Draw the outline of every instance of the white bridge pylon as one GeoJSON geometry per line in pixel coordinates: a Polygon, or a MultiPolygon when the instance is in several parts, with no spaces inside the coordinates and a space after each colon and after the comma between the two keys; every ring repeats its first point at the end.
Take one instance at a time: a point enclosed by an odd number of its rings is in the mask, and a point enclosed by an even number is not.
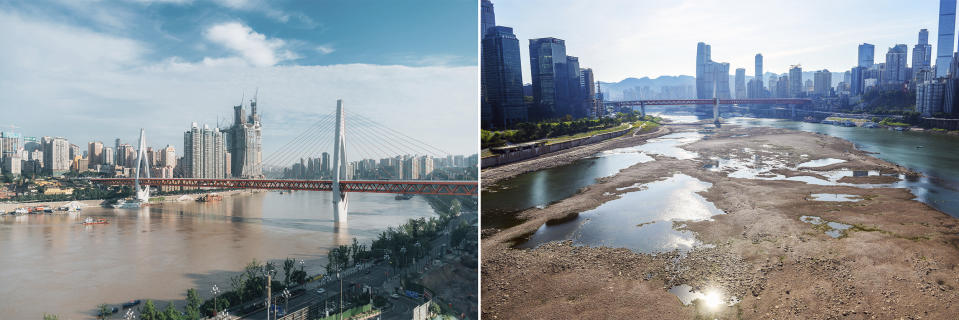
{"type": "Polygon", "coordinates": [[[145,185],[141,191],[139,180],[141,175],[141,168],[145,168],[146,178],[150,178],[150,171],[147,164],[144,160],[146,156],[146,151],[145,130],[141,128],[140,137],[138,144],[138,148],[137,163],[134,184],[135,199],[142,203],[148,202],[150,197],[150,187],[145,185]]]}
{"type": "Polygon", "coordinates": [[[332,201],[334,213],[334,222],[347,222],[348,199],[347,193],[340,190],[340,181],[349,179],[347,175],[347,162],[345,148],[345,118],[342,99],[338,99],[337,102],[333,160],[332,195],[332,201]]]}

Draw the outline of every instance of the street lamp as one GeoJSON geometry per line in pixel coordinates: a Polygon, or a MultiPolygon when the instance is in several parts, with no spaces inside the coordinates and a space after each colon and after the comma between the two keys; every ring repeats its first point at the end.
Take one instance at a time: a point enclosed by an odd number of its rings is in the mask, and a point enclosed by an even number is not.
{"type": "Polygon", "coordinates": [[[286,288],[285,287],[282,293],[282,294],[285,299],[285,309],[284,307],[285,313],[289,313],[288,304],[288,300],[290,296],[290,291],[286,288]]]}
{"type": "Polygon", "coordinates": [[[211,289],[211,293],[214,294],[214,307],[213,305],[214,311],[214,316],[218,315],[218,311],[217,296],[220,291],[217,285],[213,284],[211,289]]]}

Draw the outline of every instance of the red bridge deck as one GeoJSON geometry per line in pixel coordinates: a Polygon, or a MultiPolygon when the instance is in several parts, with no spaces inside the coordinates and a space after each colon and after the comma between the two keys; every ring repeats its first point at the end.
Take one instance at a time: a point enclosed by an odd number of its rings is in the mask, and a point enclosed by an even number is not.
{"type": "MultiPolygon", "coordinates": [[[[710,105],[714,104],[714,99],[668,99],[666,100],[642,100],[620,101],[605,101],[604,104],[614,106],[637,106],[644,105],[648,106],[657,105],[710,105]]],[[[762,99],[719,99],[719,104],[729,105],[730,104],[803,104],[810,103],[812,99],[796,98],[777,98],[773,99],[767,98],[762,99]]]]}
{"type": "MultiPolygon", "coordinates": [[[[229,189],[267,189],[290,190],[332,191],[332,180],[277,180],[255,179],[211,179],[189,178],[140,178],[141,185],[157,186],[202,187],[229,189]]],[[[441,195],[477,195],[478,184],[474,181],[440,181],[418,180],[413,181],[391,180],[353,180],[349,181],[340,181],[341,190],[345,192],[390,193],[426,194],[441,195]]],[[[133,185],[134,178],[95,178],[90,180],[95,183],[110,185],[133,185]]]]}

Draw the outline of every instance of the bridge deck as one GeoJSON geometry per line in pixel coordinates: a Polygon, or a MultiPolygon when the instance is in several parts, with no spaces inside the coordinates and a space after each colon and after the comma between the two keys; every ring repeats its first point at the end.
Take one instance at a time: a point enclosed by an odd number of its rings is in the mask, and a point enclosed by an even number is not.
{"type": "MultiPolygon", "coordinates": [[[[644,105],[648,106],[659,105],[711,105],[715,103],[714,99],[665,99],[663,100],[641,100],[619,101],[605,101],[604,105],[621,106],[637,106],[644,105]]],[[[803,104],[810,103],[812,99],[798,98],[776,98],[774,99],[764,98],[762,99],[719,99],[719,104],[727,105],[732,104],[803,104]]]]}
{"type": "MultiPolygon", "coordinates": [[[[275,179],[212,179],[190,178],[140,178],[140,185],[157,186],[199,187],[226,189],[262,189],[285,190],[332,191],[333,182],[329,180],[297,180],[275,179]]],[[[400,180],[349,180],[340,182],[340,187],[343,192],[396,193],[446,195],[477,195],[478,184],[474,181],[441,181],[419,180],[406,181],[400,180]]],[[[134,178],[95,178],[90,180],[95,183],[110,185],[133,185],[134,178]]]]}

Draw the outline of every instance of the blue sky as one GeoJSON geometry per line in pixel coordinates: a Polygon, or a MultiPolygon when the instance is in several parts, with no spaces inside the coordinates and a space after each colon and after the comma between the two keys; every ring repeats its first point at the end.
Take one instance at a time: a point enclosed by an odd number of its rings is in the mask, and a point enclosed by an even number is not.
{"type": "Polygon", "coordinates": [[[81,147],[91,140],[110,142],[116,137],[133,142],[140,127],[146,128],[150,145],[182,147],[182,135],[192,121],[213,125],[225,122],[242,95],[248,97],[258,88],[264,127],[264,151],[265,155],[302,132],[310,121],[334,110],[336,99],[344,99],[350,111],[365,115],[452,153],[474,153],[478,145],[477,2],[470,0],[351,1],[183,0],[0,1],[0,41],[6,44],[0,52],[0,106],[17,109],[16,116],[2,124],[21,127],[16,130],[28,136],[64,136],[81,147]]]}
{"type": "Polygon", "coordinates": [[[579,57],[581,67],[593,68],[597,80],[613,82],[629,77],[672,75],[693,75],[695,71],[696,44],[701,41],[711,44],[713,60],[731,63],[731,70],[745,68],[752,73],[754,54],[763,53],[766,72],[785,73],[789,65],[801,64],[805,70],[846,71],[855,64],[858,44],[864,42],[875,44],[876,63],[884,62],[887,49],[898,43],[909,45],[909,60],[920,29],[927,28],[935,54],[939,0],[904,1],[900,0],[732,0],[616,0],[594,1],[562,0],[494,0],[497,25],[512,26],[520,42],[525,82],[529,82],[528,39],[552,36],[566,40],[567,54],[579,57]]]}

